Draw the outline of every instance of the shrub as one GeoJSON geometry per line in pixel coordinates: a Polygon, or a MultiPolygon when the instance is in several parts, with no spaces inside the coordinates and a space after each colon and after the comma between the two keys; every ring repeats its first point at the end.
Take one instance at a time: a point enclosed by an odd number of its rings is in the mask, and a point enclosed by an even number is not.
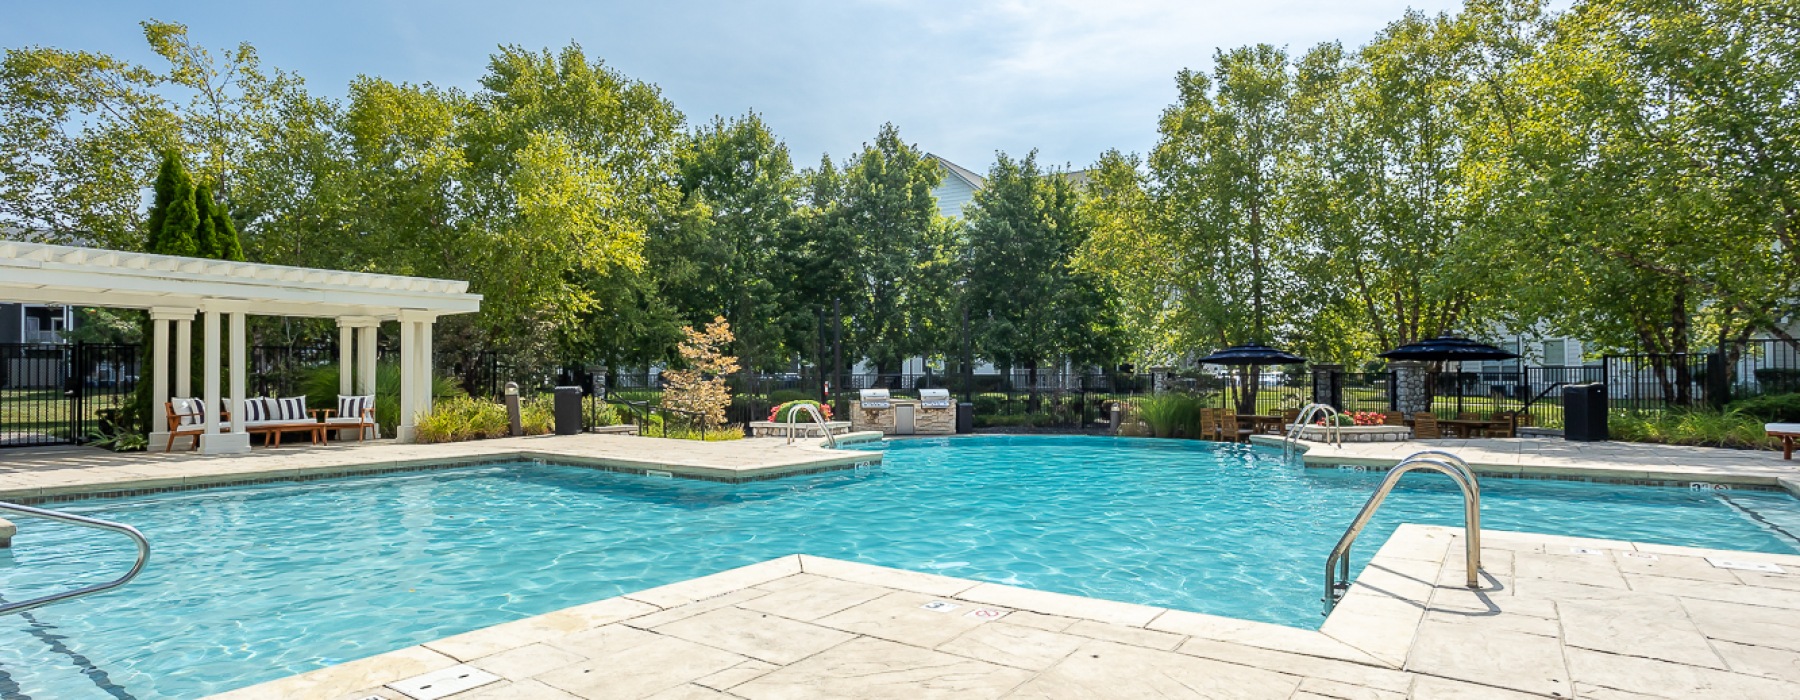
{"type": "Polygon", "coordinates": [[[1800,369],[1792,368],[1763,368],[1754,371],[1754,375],[1762,390],[1771,393],[1781,393],[1800,392],[1800,369]]]}
{"type": "MultiPolygon", "coordinates": [[[[400,418],[400,404],[401,374],[397,363],[382,363],[377,365],[376,380],[376,421],[381,427],[382,435],[392,436],[400,418]]],[[[308,408],[336,408],[339,391],[337,365],[327,365],[309,371],[299,384],[300,393],[306,395],[308,408]]],[[[443,400],[468,397],[454,378],[438,376],[434,378],[433,393],[440,405],[443,400]]]]}
{"type": "Polygon", "coordinates": [[[1615,411],[1609,421],[1609,431],[1614,439],[1637,442],[1751,449],[1775,449],[1776,441],[1765,434],[1761,420],[1736,409],[1721,411],[1700,409],[1696,410],[1674,410],[1655,412],[1615,411]]]}
{"type": "Polygon", "coordinates": [[[1191,436],[1198,435],[1198,421],[1203,401],[1191,395],[1176,393],[1166,393],[1134,400],[1138,417],[1150,426],[1155,437],[1175,437],[1178,432],[1191,436]]]}
{"type": "MultiPolygon", "coordinates": [[[[819,410],[824,418],[828,421],[833,419],[831,407],[812,400],[803,399],[785,402],[771,409],[767,419],[771,422],[784,423],[789,421],[799,406],[808,405],[812,406],[819,410]]],[[[808,420],[807,416],[803,413],[797,420],[808,420]]]]}
{"type": "Polygon", "coordinates": [[[724,354],[724,350],[734,339],[728,324],[721,315],[699,332],[690,327],[684,329],[686,338],[677,349],[688,369],[669,369],[661,374],[667,388],[662,397],[663,407],[697,414],[709,427],[725,425],[727,407],[731,406],[731,395],[725,378],[740,367],[735,357],[724,354]]]}
{"type": "Polygon", "coordinates": [[[1791,393],[1760,396],[1732,402],[1728,407],[1767,422],[1800,422],[1800,394],[1791,393]]]}
{"type": "Polygon", "coordinates": [[[768,395],[768,399],[770,403],[777,404],[782,404],[794,401],[805,400],[816,398],[815,393],[806,391],[790,389],[782,389],[771,391],[768,395]]]}

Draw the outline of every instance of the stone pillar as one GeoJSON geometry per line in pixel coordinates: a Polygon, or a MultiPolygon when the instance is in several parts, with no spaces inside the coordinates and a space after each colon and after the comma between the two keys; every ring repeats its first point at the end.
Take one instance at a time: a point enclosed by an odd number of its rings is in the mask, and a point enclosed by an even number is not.
{"type": "Polygon", "coordinates": [[[1408,416],[1418,412],[1425,412],[1430,410],[1428,390],[1429,369],[1427,363],[1415,361],[1395,361],[1390,363],[1390,369],[1396,375],[1393,388],[1396,410],[1408,416]]]}
{"type": "Polygon", "coordinates": [[[1159,394],[1166,392],[1169,388],[1169,381],[1172,371],[1172,367],[1161,366],[1148,368],[1151,375],[1152,383],[1152,393],[1159,394]]]}
{"type": "Polygon", "coordinates": [[[1331,406],[1341,411],[1345,410],[1342,398],[1342,387],[1344,374],[1343,365],[1328,363],[1311,364],[1312,378],[1312,402],[1331,406]]]}

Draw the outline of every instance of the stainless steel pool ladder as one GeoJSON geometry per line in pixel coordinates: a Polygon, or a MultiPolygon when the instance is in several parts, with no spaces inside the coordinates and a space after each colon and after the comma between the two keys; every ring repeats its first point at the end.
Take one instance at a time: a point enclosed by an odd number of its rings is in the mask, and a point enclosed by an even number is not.
{"type": "Polygon", "coordinates": [[[1324,603],[1324,612],[1328,615],[1349,588],[1350,550],[1356,539],[1388,495],[1406,473],[1420,470],[1435,471],[1449,476],[1462,492],[1465,508],[1465,563],[1467,588],[1480,589],[1479,575],[1481,550],[1480,491],[1476,476],[1466,462],[1454,454],[1439,450],[1428,450],[1411,454],[1392,468],[1333,549],[1327,561],[1324,603]]]}
{"type": "Polygon", "coordinates": [[[798,413],[805,412],[819,425],[827,440],[828,445],[832,448],[836,449],[837,443],[829,425],[817,407],[812,404],[795,404],[789,413],[786,421],[787,429],[787,444],[791,445],[794,440],[795,430],[798,426],[796,419],[798,413]]]}
{"type": "Polygon", "coordinates": [[[106,591],[126,584],[139,575],[147,562],[150,552],[150,546],[143,534],[132,526],[98,519],[5,502],[0,502],[0,511],[10,511],[43,518],[119,532],[133,540],[138,550],[136,559],[130,570],[120,577],[111,581],[87,586],[74,590],[13,603],[0,604],[0,615],[23,612],[54,603],[106,591]]]}
{"type": "Polygon", "coordinates": [[[1283,439],[1284,460],[1292,461],[1296,454],[1297,442],[1301,433],[1316,418],[1323,418],[1326,422],[1326,435],[1327,441],[1342,447],[1341,434],[1335,417],[1341,414],[1336,408],[1327,404],[1311,403],[1302,407],[1294,423],[1288,426],[1283,439]]]}

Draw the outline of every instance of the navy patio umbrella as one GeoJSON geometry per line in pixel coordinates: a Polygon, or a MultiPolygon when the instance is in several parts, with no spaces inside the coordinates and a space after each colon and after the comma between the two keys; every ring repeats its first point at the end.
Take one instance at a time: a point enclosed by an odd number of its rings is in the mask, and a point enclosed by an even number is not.
{"type": "MultiPolygon", "coordinates": [[[[1518,359],[1520,354],[1485,343],[1444,333],[1436,338],[1414,342],[1379,354],[1383,358],[1390,360],[1435,361],[1480,361],[1518,359]]],[[[1461,412],[1463,395],[1462,386],[1459,379],[1457,395],[1457,410],[1461,412]]]]}
{"type": "MultiPolygon", "coordinates": [[[[1307,359],[1257,342],[1251,342],[1242,345],[1225,348],[1198,360],[1201,364],[1209,364],[1240,367],[1246,366],[1253,367],[1273,365],[1304,364],[1307,359]]],[[[1244,408],[1242,404],[1242,392],[1240,388],[1240,409],[1244,408]]],[[[1247,408],[1254,413],[1255,407],[1251,406],[1247,408]]]]}

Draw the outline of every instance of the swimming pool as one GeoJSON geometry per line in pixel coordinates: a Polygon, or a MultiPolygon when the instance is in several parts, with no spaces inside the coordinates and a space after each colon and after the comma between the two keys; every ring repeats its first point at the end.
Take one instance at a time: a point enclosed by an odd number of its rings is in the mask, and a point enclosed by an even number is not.
{"type": "MultiPolygon", "coordinates": [[[[1273,449],[1191,442],[1081,437],[995,437],[908,440],[885,443],[884,467],[733,485],[531,464],[465,468],[78,502],[56,507],[134,524],[157,546],[147,573],[125,589],[0,619],[0,698],[192,698],[590,601],[798,552],[955,576],[1307,627],[1318,626],[1322,561],[1380,475],[1290,467],[1273,449]]],[[[1800,502],[1779,493],[1710,491],[1491,478],[1483,483],[1487,527],[1772,552],[1800,551],[1784,530],[1800,524],[1800,502]]],[[[130,560],[130,545],[117,536],[23,518],[14,549],[0,551],[0,589],[10,600],[107,575],[130,560]]],[[[1441,476],[1414,476],[1397,491],[1363,537],[1358,569],[1399,522],[1459,524],[1460,498],[1441,476]]]]}

